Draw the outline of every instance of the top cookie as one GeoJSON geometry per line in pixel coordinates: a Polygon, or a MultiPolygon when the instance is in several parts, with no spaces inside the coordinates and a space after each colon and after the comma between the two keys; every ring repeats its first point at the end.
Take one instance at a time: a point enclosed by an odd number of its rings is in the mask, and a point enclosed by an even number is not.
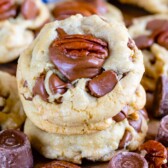
{"type": "Polygon", "coordinates": [[[42,30],[34,42],[21,56],[19,60],[17,72],[18,87],[25,111],[32,122],[43,130],[50,132],[57,132],[58,127],[71,127],[83,125],[90,123],[96,123],[112,117],[121,111],[132,99],[132,97],[140,82],[144,71],[143,61],[143,57],[141,53],[130,39],[129,35],[125,27],[117,22],[109,23],[103,20],[99,17],[95,15],[87,17],[84,17],[80,15],[74,15],[62,21],[57,21],[47,24],[42,30]]]}
{"type": "Polygon", "coordinates": [[[121,2],[126,3],[133,4],[143,8],[148,11],[154,13],[167,13],[168,11],[168,0],[146,0],[148,1],[144,0],[120,0],[121,2]]]}

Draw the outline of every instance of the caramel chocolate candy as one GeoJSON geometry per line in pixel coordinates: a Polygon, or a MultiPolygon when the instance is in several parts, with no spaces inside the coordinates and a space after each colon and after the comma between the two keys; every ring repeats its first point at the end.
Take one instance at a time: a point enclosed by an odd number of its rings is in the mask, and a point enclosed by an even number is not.
{"type": "Polygon", "coordinates": [[[162,119],[160,123],[160,125],[156,139],[157,141],[161,142],[164,146],[168,147],[168,115],[163,118],[162,119]]]}
{"type": "Polygon", "coordinates": [[[109,71],[105,71],[103,72],[99,75],[92,79],[88,82],[88,88],[90,92],[91,95],[95,97],[101,97],[112,91],[115,86],[118,82],[117,76],[116,73],[110,70],[109,71]]]}
{"type": "Polygon", "coordinates": [[[148,48],[154,43],[154,39],[148,36],[144,35],[140,36],[139,36],[135,38],[134,39],[136,46],[140,49],[144,49],[148,48]]]}
{"type": "Polygon", "coordinates": [[[128,146],[130,141],[132,140],[132,135],[130,131],[126,130],[124,134],[122,139],[120,141],[118,149],[122,149],[127,147],[125,146],[128,146]]]}
{"type": "Polygon", "coordinates": [[[62,94],[66,92],[68,84],[62,81],[56,74],[52,74],[49,79],[49,87],[52,93],[55,94],[57,93],[62,94]]]}
{"type": "Polygon", "coordinates": [[[107,168],[148,168],[148,164],[146,160],[139,154],[131,152],[121,152],[119,153],[112,157],[112,158],[107,168]]]}
{"type": "Polygon", "coordinates": [[[40,166],[37,168],[82,168],[74,164],[68,162],[62,161],[53,161],[51,162],[40,166]]]}
{"type": "Polygon", "coordinates": [[[111,119],[115,120],[116,122],[120,122],[123,121],[126,117],[127,119],[128,107],[129,106],[125,106],[121,112],[120,112],[111,119]]]}
{"type": "Polygon", "coordinates": [[[15,17],[17,14],[17,8],[15,4],[14,5],[14,0],[0,0],[0,20],[4,20],[10,18],[11,17],[15,17]]]}
{"type": "Polygon", "coordinates": [[[0,167],[3,168],[32,168],[33,166],[33,158],[31,150],[30,142],[28,140],[27,136],[21,132],[16,130],[6,130],[0,132],[0,167]]]}
{"type": "Polygon", "coordinates": [[[128,119],[129,124],[138,132],[141,132],[142,121],[142,117],[140,113],[139,112],[139,116],[138,120],[136,120],[129,118],[128,119]]]}
{"type": "Polygon", "coordinates": [[[79,1],[75,0],[77,1],[65,2],[61,3],[58,5],[56,5],[53,11],[53,16],[54,14],[55,19],[60,20],[62,20],[72,15],[80,14],[84,16],[89,16],[94,14],[98,14],[98,13],[95,7],[84,1],[79,1]]]}
{"type": "Polygon", "coordinates": [[[21,8],[21,12],[25,19],[30,20],[31,20],[35,19],[38,15],[39,14],[39,10],[34,0],[24,0],[23,4],[21,8]]]}
{"type": "Polygon", "coordinates": [[[48,95],[45,88],[44,84],[45,76],[43,75],[39,77],[36,79],[35,87],[34,85],[33,90],[33,95],[36,96],[34,95],[38,95],[45,101],[49,100],[48,99],[48,95]]]}
{"type": "Polygon", "coordinates": [[[168,77],[166,76],[160,76],[158,79],[157,84],[156,82],[156,87],[154,95],[153,108],[153,115],[156,117],[162,117],[168,114],[168,77]]]}
{"type": "Polygon", "coordinates": [[[55,40],[54,40],[49,49],[49,55],[50,59],[52,62],[56,67],[69,81],[73,81],[77,79],[84,78],[92,78],[98,75],[101,71],[102,65],[104,64],[105,60],[108,56],[108,54],[107,43],[91,35],[83,35],[79,34],[69,35],[66,34],[63,29],[59,28],[57,29],[58,35],[59,37],[55,40]]]}

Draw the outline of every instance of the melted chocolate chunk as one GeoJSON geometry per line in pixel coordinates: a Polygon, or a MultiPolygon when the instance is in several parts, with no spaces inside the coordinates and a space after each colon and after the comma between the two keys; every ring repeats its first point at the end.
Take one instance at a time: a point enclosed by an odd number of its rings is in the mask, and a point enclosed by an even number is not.
{"type": "Polygon", "coordinates": [[[136,153],[130,152],[121,152],[119,153],[112,157],[112,158],[107,168],[148,168],[148,164],[146,160],[140,155],[136,153]]]}
{"type": "Polygon", "coordinates": [[[164,146],[168,147],[168,115],[163,118],[162,119],[160,123],[160,125],[156,139],[157,141],[161,142],[164,146]]]}
{"type": "Polygon", "coordinates": [[[84,0],[80,1],[76,1],[78,0],[74,1],[68,2],[67,1],[56,5],[53,11],[53,16],[54,14],[55,19],[60,20],[62,20],[66,18],[71,16],[72,15],[80,14],[84,16],[89,16],[94,14],[98,14],[98,12],[95,7],[96,6],[90,5],[91,4],[85,2],[84,0]]]}
{"type": "Polygon", "coordinates": [[[167,50],[168,48],[168,31],[165,31],[161,33],[157,39],[157,43],[162,46],[166,48],[167,50]]]}
{"type": "Polygon", "coordinates": [[[24,0],[24,1],[21,8],[21,12],[25,19],[29,20],[33,20],[34,19],[38,16],[39,12],[39,10],[34,0],[24,0]]]}
{"type": "Polygon", "coordinates": [[[22,168],[32,168],[33,166],[33,157],[32,155],[30,143],[27,138],[26,135],[19,131],[13,130],[6,130],[0,132],[0,167],[4,167],[9,168],[7,167],[13,168],[17,168],[15,167],[22,168]]]}
{"type": "Polygon", "coordinates": [[[113,120],[117,121],[115,122],[120,122],[124,120],[126,117],[127,119],[128,111],[128,106],[125,106],[123,109],[123,110],[113,117],[113,120]]]}
{"type": "Polygon", "coordinates": [[[124,134],[122,139],[120,141],[118,149],[122,149],[127,147],[129,144],[129,143],[132,139],[133,138],[131,132],[127,130],[126,130],[124,134]]]}
{"type": "Polygon", "coordinates": [[[148,48],[154,43],[154,39],[148,36],[144,35],[140,36],[139,36],[135,38],[134,39],[134,40],[136,44],[139,49],[144,49],[148,48]]]}
{"type": "Polygon", "coordinates": [[[146,110],[147,109],[145,109],[139,110],[139,113],[142,114],[143,117],[147,120],[149,120],[148,114],[146,110]]]}
{"type": "Polygon", "coordinates": [[[68,84],[62,81],[56,74],[52,74],[49,79],[49,87],[52,93],[55,94],[57,93],[62,94],[66,92],[68,84]]]}
{"type": "Polygon", "coordinates": [[[92,95],[96,97],[101,97],[112,91],[115,86],[118,82],[118,81],[116,73],[110,70],[109,71],[105,71],[99,75],[92,79],[88,82],[88,88],[91,94],[92,95]]]}
{"type": "Polygon", "coordinates": [[[146,29],[149,30],[154,31],[158,29],[168,29],[168,21],[166,20],[159,19],[155,19],[150,21],[149,21],[146,26],[146,29]]]}
{"type": "Polygon", "coordinates": [[[4,20],[10,18],[11,17],[15,17],[17,14],[17,6],[15,5],[13,0],[1,0],[0,3],[0,20],[4,20]]]}
{"type": "Polygon", "coordinates": [[[79,35],[81,34],[68,35],[65,33],[63,29],[59,28],[57,30],[59,38],[56,39],[51,45],[49,49],[49,56],[51,61],[56,67],[69,81],[73,81],[77,79],[84,78],[92,78],[96,76],[101,73],[101,69],[103,64],[104,64],[105,60],[108,56],[108,54],[107,43],[91,35],[79,35]]]}
{"type": "Polygon", "coordinates": [[[36,79],[35,87],[34,85],[33,90],[33,94],[34,96],[39,95],[44,101],[48,101],[48,95],[45,89],[44,83],[45,77],[44,75],[41,76],[36,79]]]}
{"type": "Polygon", "coordinates": [[[140,113],[139,112],[139,116],[138,120],[134,120],[130,118],[128,118],[128,121],[131,126],[138,132],[141,132],[142,121],[142,117],[140,113]]]}
{"type": "Polygon", "coordinates": [[[156,87],[154,95],[153,108],[153,115],[156,117],[162,117],[168,114],[168,77],[166,76],[160,76],[158,79],[157,84],[156,82],[156,87]]]}

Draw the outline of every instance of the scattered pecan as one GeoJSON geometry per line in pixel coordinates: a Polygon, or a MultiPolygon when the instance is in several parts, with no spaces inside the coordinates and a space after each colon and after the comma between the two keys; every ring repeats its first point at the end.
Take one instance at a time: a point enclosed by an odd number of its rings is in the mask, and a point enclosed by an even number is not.
{"type": "Polygon", "coordinates": [[[58,35],[59,37],[55,40],[54,40],[49,49],[49,55],[50,59],[59,71],[70,81],[72,81],[81,78],[92,78],[96,76],[101,73],[102,65],[104,64],[105,60],[108,56],[108,51],[106,42],[91,35],[85,35],[77,34],[69,35],[65,33],[63,29],[59,28],[57,28],[58,35]]]}
{"type": "Polygon", "coordinates": [[[145,157],[149,164],[149,167],[157,168],[161,168],[161,166],[165,164],[167,159],[167,150],[162,144],[158,142],[153,140],[150,140],[146,142],[140,146],[140,151],[144,150],[148,153],[145,156],[145,157]]]}
{"type": "Polygon", "coordinates": [[[0,0],[0,20],[4,20],[10,18],[11,17],[15,17],[17,13],[17,7],[14,2],[14,0],[0,0]]]}
{"type": "Polygon", "coordinates": [[[82,168],[74,164],[68,162],[62,161],[53,161],[51,162],[40,166],[37,168],[82,168]]]}

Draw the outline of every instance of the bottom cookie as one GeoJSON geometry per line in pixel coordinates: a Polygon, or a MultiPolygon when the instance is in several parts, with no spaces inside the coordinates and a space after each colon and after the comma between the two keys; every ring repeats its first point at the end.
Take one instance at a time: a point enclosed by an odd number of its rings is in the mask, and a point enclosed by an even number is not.
{"type": "Polygon", "coordinates": [[[94,161],[105,161],[110,160],[113,155],[120,150],[136,150],[143,142],[147,132],[148,127],[147,122],[140,110],[139,112],[136,112],[140,119],[133,120],[125,119],[120,122],[115,122],[114,120],[109,128],[105,130],[90,134],[76,135],[70,135],[52,134],[41,130],[37,127],[28,119],[26,120],[24,131],[28,136],[32,144],[41,154],[47,158],[54,159],[64,160],[69,161],[76,163],[82,163],[82,159],[86,159],[94,161]],[[138,125],[140,125],[140,129],[136,129],[138,125]]]}

